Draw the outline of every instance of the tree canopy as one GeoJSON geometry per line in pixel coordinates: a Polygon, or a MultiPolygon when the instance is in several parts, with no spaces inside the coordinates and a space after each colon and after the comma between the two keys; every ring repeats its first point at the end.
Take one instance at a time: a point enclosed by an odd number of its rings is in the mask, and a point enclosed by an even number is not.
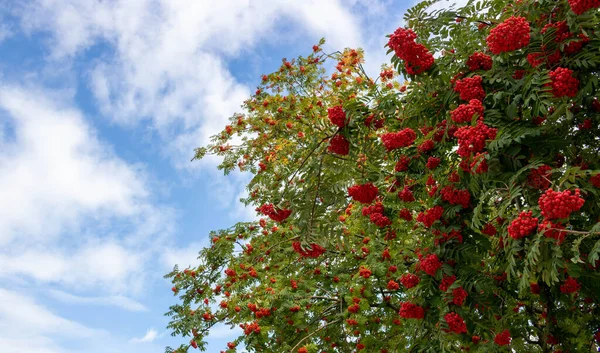
{"type": "Polygon", "coordinates": [[[486,0],[472,1],[458,10],[429,10],[434,1],[425,1],[407,11],[404,26],[389,36],[390,64],[383,66],[378,77],[368,77],[363,68],[363,51],[357,48],[326,54],[320,42],[309,55],[283,61],[279,70],[263,77],[258,89],[210,145],[196,149],[195,160],[211,153],[222,157],[221,169],[227,174],[237,169],[252,174],[245,204],[256,209],[260,219],[211,233],[211,247],[201,250],[198,266],[169,273],[178,302],[170,308],[172,334],[186,337],[183,345],[167,352],[205,349],[205,338],[217,323],[240,327],[244,333],[221,349],[225,351],[316,353],[321,352],[596,352],[600,338],[600,103],[598,99],[600,52],[600,0],[486,0]]]}

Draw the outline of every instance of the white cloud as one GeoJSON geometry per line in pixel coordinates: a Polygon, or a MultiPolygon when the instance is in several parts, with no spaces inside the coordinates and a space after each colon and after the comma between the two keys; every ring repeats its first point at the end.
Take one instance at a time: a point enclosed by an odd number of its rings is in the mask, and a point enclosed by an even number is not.
{"type": "Polygon", "coordinates": [[[48,353],[67,352],[57,345],[56,339],[81,339],[88,340],[107,336],[107,332],[89,328],[78,323],[57,315],[39,304],[35,300],[23,293],[0,288],[0,350],[4,353],[39,352],[48,353]]]}
{"type": "Polygon", "coordinates": [[[185,247],[177,248],[169,248],[162,252],[161,260],[165,270],[171,270],[176,264],[181,269],[198,266],[199,262],[198,258],[200,250],[209,245],[208,237],[206,237],[204,242],[193,242],[185,247]]]}
{"type": "Polygon", "coordinates": [[[13,136],[0,135],[0,194],[4,196],[0,202],[0,242],[3,246],[0,256],[0,277],[16,277],[24,275],[37,281],[87,288],[100,287],[109,292],[134,292],[143,286],[143,266],[157,246],[170,232],[173,215],[172,211],[153,205],[147,181],[143,169],[129,164],[117,157],[107,145],[101,142],[78,111],[61,102],[69,101],[65,97],[55,96],[40,90],[5,85],[0,90],[0,114],[6,117],[13,136]]]}
{"type": "Polygon", "coordinates": [[[13,336],[28,335],[29,332],[16,333],[21,328],[26,327],[31,332],[35,332],[43,334],[50,334],[54,336],[80,337],[87,338],[105,334],[103,331],[88,328],[78,323],[56,315],[37,303],[31,298],[21,293],[15,292],[0,288],[0,333],[4,336],[10,337],[13,336]]]}
{"type": "Polygon", "coordinates": [[[167,154],[173,157],[177,166],[187,167],[193,148],[208,141],[208,137],[220,130],[229,116],[237,110],[244,99],[249,96],[249,88],[239,83],[231,74],[223,61],[233,56],[242,56],[260,41],[283,42],[308,33],[316,37],[326,36],[334,49],[360,45],[362,38],[358,21],[350,6],[337,0],[327,1],[311,0],[302,2],[274,0],[250,1],[244,0],[216,1],[156,0],[124,1],[39,0],[26,8],[21,22],[28,31],[43,30],[52,32],[52,50],[55,58],[71,57],[98,43],[108,44],[115,51],[99,59],[91,70],[91,86],[102,112],[118,122],[127,126],[149,121],[167,143],[167,154]],[[278,33],[275,29],[283,23],[292,23],[295,30],[278,33]]]}
{"type": "Polygon", "coordinates": [[[50,101],[42,91],[26,91],[20,88],[4,86],[0,90],[0,109],[6,112],[13,126],[15,134],[15,141],[0,141],[2,152],[0,156],[0,193],[3,197],[0,207],[0,244],[7,244],[16,234],[39,237],[40,241],[48,240],[66,228],[75,226],[83,215],[103,215],[134,216],[142,198],[149,196],[139,178],[143,175],[121,160],[114,157],[110,151],[97,140],[93,131],[87,126],[79,112],[72,109],[58,106],[54,101],[50,101]]]}
{"type": "Polygon", "coordinates": [[[79,305],[109,306],[118,307],[128,311],[139,312],[148,311],[148,309],[142,304],[130,298],[123,296],[111,296],[99,297],[79,296],[58,290],[51,290],[47,292],[53,298],[65,303],[79,305]]]}
{"type": "Polygon", "coordinates": [[[135,338],[131,339],[132,344],[133,343],[143,343],[152,342],[157,338],[158,334],[158,332],[154,329],[149,329],[143,337],[139,338],[135,338]]]}

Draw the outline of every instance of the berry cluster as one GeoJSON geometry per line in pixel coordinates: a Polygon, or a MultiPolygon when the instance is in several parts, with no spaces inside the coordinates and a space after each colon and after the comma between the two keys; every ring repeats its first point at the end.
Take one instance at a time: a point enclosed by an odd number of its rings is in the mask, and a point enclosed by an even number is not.
{"type": "Polygon", "coordinates": [[[415,131],[409,128],[406,128],[398,132],[391,132],[382,134],[381,137],[383,143],[388,152],[398,148],[407,147],[413,144],[416,137],[415,131]]]}
{"type": "Polygon", "coordinates": [[[346,124],[346,114],[344,111],[342,106],[336,106],[328,109],[328,117],[332,124],[333,124],[341,128],[343,128],[346,124]]]}
{"type": "Polygon", "coordinates": [[[382,228],[392,224],[392,221],[388,217],[384,215],[384,208],[382,202],[378,202],[372,206],[364,207],[362,211],[363,216],[369,216],[371,222],[375,224],[379,227],[382,228]]]}
{"type": "Polygon", "coordinates": [[[474,99],[480,101],[484,99],[486,94],[482,86],[482,76],[474,76],[469,78],[465,78],[457,81],[454,87],[454,91],[460,94],[460,99],[466,101],[470,101],[474,99]]]}
{"type": "Polygon", "coordinates": [[[402,302],[401,305],[401,309],[400,307],[399,313],[402,318],[411,319],[423,319],[424,317],[424,309],[421,307],[415,304],[408,302],[402,302]]]}
{"type": "Polygon", "coordinates": [[[397,172],[407,171],[409,166],[410,161],[410,157],[408,157],[404,155],[402,155],[396,164],[395,169],[396,173],[397,172]]]}
{"type": "Polygon", "coordinates": [[[438,167],[441,162],[441,159],[436,157],[429,157],[426,163],[426,168],[432,170],[438,167]]]}
{"type": "Polygon", "coordinates": [[[419,265],[421,270],[422,270],[426,273],[431,276],[435,276],[437,272],[442,265],[442,263],[436,254],[429,254],[429,255],[421,259],[419,265]]]}
{"type": "Polygon", "coordinates": [[[468,58],[466,64],[472,72],[479,69],[486,71],[492,69],[492,59],[490,56],[480,52],[476,52],[468,58]]]}
{"type": "Polygon", "coordinates": [[[460,157],[468,157],[473,153],[482,152],[485,147],[485,142],[488,138],[492,140],[496,138],[497,129],[491,128],[483,123],[483,119],[480,118],[476,126],[465,126],[458,129],[454,134],[458,141],[459,146],[457,152],[460,157]]]}
{"type": "Polygon", "coordinates": [[[600,7],[600,0],[569,0],[569,4],[572,10],[575,14],[580,15],[587,11],[591,9],[600,7]]]}
{"type": "Polygon", "coordinates": [[[408,273],[402,275],[400,279],[399,279],[403,286],[408,289],[416,286],[420,282],[420,278],[416,275],[408,273]]]}
{"type": "Polygon", "coordinates": [[[412,221],[412,218],[413,220],[412,214],[409,209],[405,208],[404,208],[400,210],[399,214],[399,218],[403,219],[407,221],[412,221]]]}
{"type": "Polygon", "coordinates": [[[452,275],[453,276],[448,276],[444,274],[443,277],[443,278],[439,286],[439,289],[444,292],[446,292],[449,288],[456,280],[456,276],[452,275]]]}
{"type": "Polygon", "coordinates": [[[451,313],[447,313],[444,317],[445,320],[448,325],[449,329],[449,331],[453,332],[457,334],[467,333],[467,328],[465,323],[463,319],[459,314],[452,312],[451,313]]]}
{"type": "Polygon", "coordinates": [[[600,174],[597,174],[595,175],[589,179],[589,181],[591,184],[597,188],[600,188],[600,174]]]}
{"type": "Polygon", "coordinates": [[[491,30],[490,33],[486,39],[488,46],[491,52],[496,55],[500,54],[500,53],[513,51],[524,47],[528,45],[530,40],[530,25],[524,17],[518,17],[512,16],[491,30]]]}
{"type": "Polygon", "coordinates": [[[585,201],[581,198],[579,189],[575,189],[575,194],[568,190],[559,192],[549,189],[539,198],[538,202],[543,216],[548,219],[553,219],[568,218],[572,212],[577,211],[582,207],[585,201]]]}
{"type": "Polygon", "coordinates": [[[545,237],[551,238],[556,240],[559,245],[563,242],[565,237],[566,237],[566,233],[559,230],[565,228],[563,224],[558,223],[554,223],[548,220],[544,220],[538,227],[538,232],[542,232],[545,237]]]}
{"type": "Polygon", "coordinates": [[[395,53],[397,57],[405,61],[405,67],[408,73],[413,75],[417,75],[429,69],[434,62],[434,58],[433,56],[424,45],[414,42],[417,37],[415,32],[410,29],[398,28],[390,37],[388,45],[395,53]]]}
{"type": "Polygon", "coordinates": [[[338,134],[331,138],[330,143],[328,147],[328,151],[329,151],[336,154],[343,155],[348,155],[349,151],[349,143],[344,136],[338,134]]]}
{"type": "Polygon", "coordinates": [[[364,204],[369,204],[373,202],[377,196],[379,191],[378,188],[371,183],[368,183],[360,185],[355,185],[348,188],[348,193],[354,200],[364,204]]]}
{"type": "Polygon", "coordinates": [[[410,202],[415,201],[414,195],[413,194],[411,190],[406,186],[405,186],[402,191],[401,190],[398,194],[398,196],[402,201],[406,202],[410,202]]]}
{"type": "Polygon", "coordinates": [[[240,327],[244,330],[244,334],[246,335],[250,335],[252,333],[257,333],[257,334],[261,332],[261,328],[257,322],[251,322],[253,323],[248,323],[240,324],[240,327]]]}
{"type": "Polygon", "coordinates": [[[570,97],[575,97],[578,91],[579,81],[577,78],[573,77],[573,71],[567,68],[559,67],[549,73],[550,77],[552,81],[551,84],[552,92],[555,97],[561,97],[565,96],[570,97]]]}
{"type": "Polygon", "coordinates": [[[468,104],[462,104],[458,106],[455,110],[451,111],[451,117],[454,122],[459,123],[470,123],[474,115],[476,114],[480,117],[483,117],[484,111],[484,107],[481,101],[476,99],[471,99],[468,104]]]}
{"type": "Polygon", "coordinates": [[[400,286],[397,282],[393,280],[389,280],[387,284],[387,289],[392,290],[397,290],[401,287],[400,286]]]}
{"type": "Polygon", "coordinates": [[[271,219],[277,222],[282,222],[286,219],[291,215],[292,211],[288,209],[281,209],[277,208],[277,210],[274,205],[270,204],[264,204],[258,208],[257,211],[264,215],[268,216],[271,219]]]}
{"type": "Polygon", "coordinates": [[[323,254],[325,252],[325,248],[324,248],[319,245],[314,243],[310,244],[310,249],[303,248],[300,242],[293,242],[292,244],[293,250],[301,256],[303,257],[316,258],[323,254]]]}
{"type": "Polygon", "coordinates": [[[417,147],[418,151],[422,153],[425,153],[434,149],[435,148],[435,144],[433,140],[426,140],[417,147]]]}
{"type": "Polygon", "coordinates": [[[458,306],[462,306],[463,305],[466,298],[467,298],[468,294],[462,287],[458,287],[458,288],[453,289],[452,293],[453,299],[453,304],[458,306]]]}
{"type": "Polygon", "coordinates": [[[363,266],[361,266],[359,270],[359,276],[360,276],[366,279],[370,277],[372,275],[372,271],[367,268],[363,266]]]}
{"type": "Polygon", "coordinates": [[[487,223],[482,231],[482,233],[489,236],[493,236],[497,234],[497,229],[491,223],[487,223]]]}
{"type": "Polygon", "coordinates": [[[468,208],[470,201],[470,194],[468,190],[459,190],[455,189],[453,185],[445,186],[441,191],[441,195],[443,200],[453,205],[460,205],[464,208],[468,208]]]}
{"type": "Polygon", "coordinates": [[[392,221],[386,216],[381,213],[378,213],[374,212],[370,214],[370,221],[376,225],[381,228],[388,226],[392,224],[392,221]]]}
{"type": "Polygon", "coordinates": [[[442,217],[444,209],[440,206],[436,206],[430,209],[429,209],[424,212],[420,212],[417,217],[417,221],[422,223],[428,228],[432,226],[434,222],[438,220],[442,217]]]}
{"type": "Polygon", "coordinates": [[[495,335],[494,342],[498,345],[503,346],[508,345],[510,344],[512,339],[510,333],[511,332],[507,329],[495,335]]]}
{"type": "Polygon", "coordinates": [[[551,185],[550,179],[550,175],[549,171],[553,169],[548,165],[543,165],[538,168],[531,170],[528,176],[528,184],[537,189],[546,189],[551,185]]]}
{"type": "Polygon", "coordinates": [[[508,232],[510,236],[514,239],[519,239],[525,237],[529,235],[537,228],[538,224],[538,219],[531,216],[533,215],[531,211],[526,212],[524,211],[515,219],[514,219],[508,227],[508,232]]]}
{"type": "Polygon", "coordinates": [[[581,286],[574,278],[570,277],[566,279],[564,283],[560,286],[560,290],[562,293],[569,294],[577,292],[581,287],[581,286]]]}

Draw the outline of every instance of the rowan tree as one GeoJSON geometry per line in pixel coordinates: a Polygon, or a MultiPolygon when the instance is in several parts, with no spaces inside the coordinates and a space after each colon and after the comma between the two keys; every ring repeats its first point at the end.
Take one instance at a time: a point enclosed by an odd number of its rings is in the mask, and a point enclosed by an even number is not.
{"type": "Polygon", "coordinates": [[[186,337],[183,345],[167,352],[206,348],[204,340],[217,322],[241,328],[244,333],[221,349],[229,353],[243,348],[251,352],[574,352],[596,351],[600,337],[600,108],[598,97],[598,68],[600,64],[599,0],[482,0],[455,10],[429,10],[432,1],[424,1],[406,12],[406,25],[389,36],[390,65],[384,65],[378,77],[368,77],[363,68],[363,51],[353,48],[327,55],[317,44],[310,55],[283,62],[276,72],[263,76],[258,89],[210,145],[196,150],[195,160],[212,153],[223,158],[220,167],[226,174],[238,169],[252,175],[245,204],[256,209],[259,219],[211,233],[211,247],[201,250],[198,266],[169,273],[178,302],[170,311],[172,334],[186,337]]]}

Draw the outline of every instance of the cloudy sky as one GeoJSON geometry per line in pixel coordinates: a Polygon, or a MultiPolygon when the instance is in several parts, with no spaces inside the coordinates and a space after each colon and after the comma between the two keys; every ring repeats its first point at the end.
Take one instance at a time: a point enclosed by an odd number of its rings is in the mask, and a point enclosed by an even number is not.
{"type": "MultiPolygon", "coordinates": [[[[165,346],[183,343],[165,330],[168,319],[163,315],[174,301],[170,284],[162,278],[176,263],[184,267],[193,263],[209,232],[254,216],[238,203],[248,176],[237,174],[224,178],[216,169],[214,160],[189,163],[194,148],[206,143],[257,86],[261,74],[277,70],[282,58],[308,54],[322,36],[328,40],[326,51],[360,46],[366,50],[368,71],[376,74],[385,59],[385,36],[402,24],[402,15],[416,0],[220,0],[39,0],[28,1],[0,0],[0,353],[85,353],[163,352],[165,346]]],[[[209,352],[221,350],[233,333],[221,327],[211,335],[209,352]]]]}

